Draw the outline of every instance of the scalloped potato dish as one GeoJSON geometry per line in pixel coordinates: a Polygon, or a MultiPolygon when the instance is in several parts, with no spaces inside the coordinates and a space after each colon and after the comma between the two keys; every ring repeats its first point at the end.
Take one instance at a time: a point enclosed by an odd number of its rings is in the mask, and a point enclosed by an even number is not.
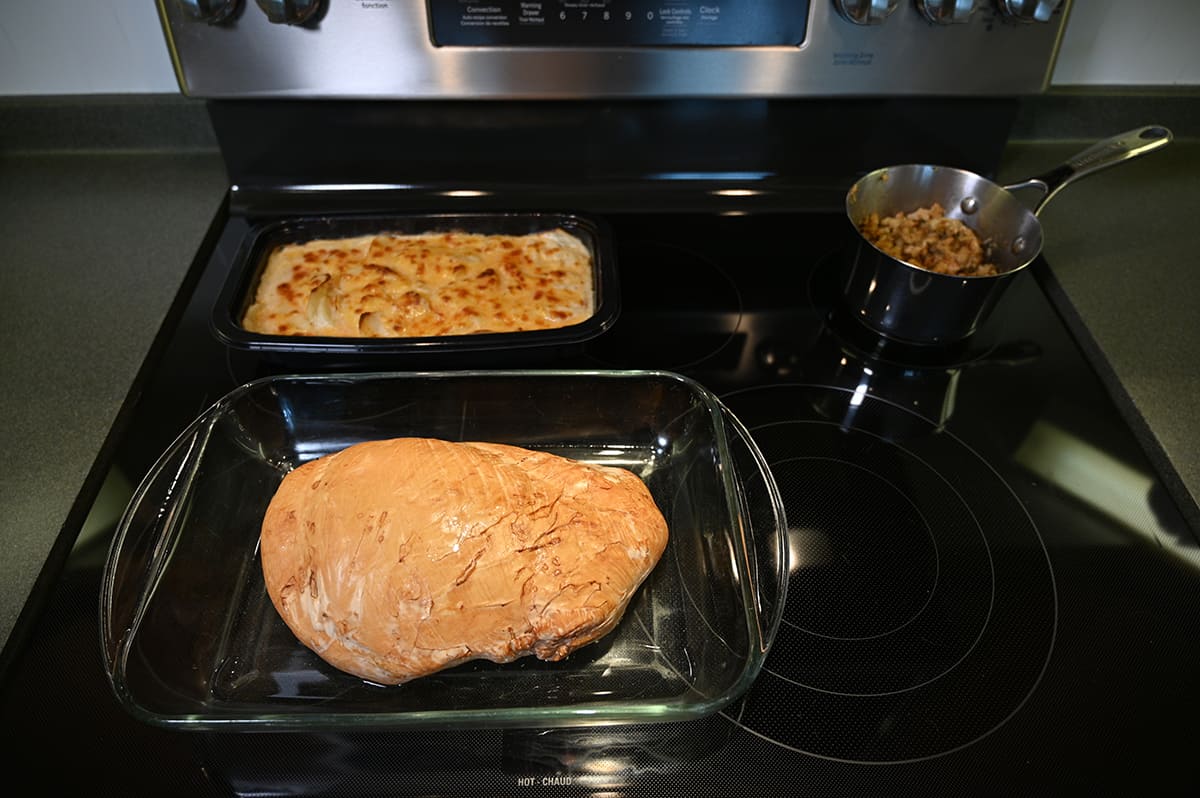
{"type": "Polygon", "coordinates": [[[413,234],[385,233],[281,245],[271,252],[241,323],[246,331],[274,335],[368,338],[444,336],[551,329],[585,322],[595,311],[594,266],[590,250],[580,239],[561,229],[518,235],[502,235],[454,231],[413,234]]]}

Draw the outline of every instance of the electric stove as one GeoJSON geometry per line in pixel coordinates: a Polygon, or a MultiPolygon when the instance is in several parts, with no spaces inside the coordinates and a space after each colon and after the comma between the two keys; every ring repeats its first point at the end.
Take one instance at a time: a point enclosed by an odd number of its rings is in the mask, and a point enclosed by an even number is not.
{"type": "MultiPolygon", "coordinates": [[[[545,202],[601,217],[610,226],[620,275],[621,313],[609,331],[534,365],[592,369],[666,369],[692,377],[718,394],[750,431],[768,461],[785,504],[791,562],[787,603],[765,667],[748,692],[714,716],[687,723],[557,729],[487,729],[350,734],[182,732],[151,728],[125,715],[111,694],[100,661],[97,602],[106,538],[78,545],[3,695],[5,723],[22,729],[9,753],[70,750],[75,764],[45,777],[47,784],[85,782],[126,794],[213,795],[733,795],[955,792],[994,795],[1146,788],[1162,794],[1197,786],[1193,738],[1185,732],[1200,706],[1193,680],[1200,667],[1200,551],[1196,535],[1056,303],[1052,266],[1041,260],[1019,277],[980,331],[958,345],[922,346],[889,341],[860,324],[842,305],[841,287],[853,231],[837,211],[790,207],[787,186],[748,195],[719,182],[664,179],[564,190],[450,197],[441,185],[390,191],[389,209],[537,206],[545,202]]],[[[251,225],[274,214],[295,215],[306,201],[328,214],[329,197],[244,200],[235,193],[214,224],[149,362],[112,463],[135,481],[194,416],[238,384],[298,367],[222,344],[210,328],[213,306],[251,225]]],[[[405,371],[440,367],[435,359],[400,364],[405,371]]],[[[372,201],[369,191],[337,202],[358,207],[372,201]]],[[[347,363],[312,363],[311,371],[344,370],[347,363]]],[[[374,361],[359,370],[388,370],[396,365],[374,361]]]]}
{"type": "Polygon", "coordinates": [[[757,680],[723,710],[696,721],[630,726],[365,732],[185,732],[149,726],[124,713],[101,665],[99,583],[112,532],[80,539],[65,563],[0,691],[10,762],[34,762],[54,751],[53,767],[34,776],[47,792],[133,795],[568,796],[1131,793],[1195,794],[1200,786],[1192,727],[1200,712],[1200,513],[1152,446],[1041,257],[1015,279],[984,326],[960,343],[925,347],[885,339],[861,325],[841,300],[853,231],[844,216],[844,193],[860,174],[893,163],[942,163],[994,177],[1022,97],[1045,87],[1070,2],[811,2],[746,4],[627,0],[468,3],[446,0],[346,3],[162,0],[158,5],[183,92],[206,102],[231,183],[97,465],[136,483],[187,424],[226,392],[261,376],[294,371],[412,371],[478,367],[674,370],[716,392],[747,428],[765,457],[785,505],[791,570],[782,620],[757,680]],[[289,362],[224,345],[211,328],[213,309],[248,232],[260,222],[319,216],[483,211],[573,212],[602,220],[611,234],[622,302],[613,326],[562,352],[490,352],[474,363],[426,357],[289,362]]]}

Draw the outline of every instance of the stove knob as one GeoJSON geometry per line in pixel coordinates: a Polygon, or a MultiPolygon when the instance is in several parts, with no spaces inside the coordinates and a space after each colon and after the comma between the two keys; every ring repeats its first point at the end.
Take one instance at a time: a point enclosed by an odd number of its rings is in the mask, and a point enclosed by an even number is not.
{"type": "Polygon", "coordinates": [[[917,0],[917,5],[922,14],[931,22],[943,25],[968,22],[976,9],[977,0],[917,0]]]}
{"type": "Polygon", "coordinates": [[[321,7],[323,0],[256,0],[257,4],[267,16],[270,22],[280,24],[301,25],[311,20],[321,7]]]}
{"type": "Polygon", "coordinates": [[[213,24],[218,24],[232,17],[240,5],[241,0],[177,0],[179,7],[188,18],[198,21],[203,21],[213,24]]]}
{"type": "Polygon", "coordinates": [[[835,0],[835,5],[841,16],[853,23],[861,25],[874,25],[881,24],[898,6],[900,0],[835,0]]]}
{"type": "Polygon", "coordinates": [[[1063,0],[999,0],[1000,9],[1005,14],[1024,22],[1048,22],[1053,14],[1061,4],[1063,0]]]}

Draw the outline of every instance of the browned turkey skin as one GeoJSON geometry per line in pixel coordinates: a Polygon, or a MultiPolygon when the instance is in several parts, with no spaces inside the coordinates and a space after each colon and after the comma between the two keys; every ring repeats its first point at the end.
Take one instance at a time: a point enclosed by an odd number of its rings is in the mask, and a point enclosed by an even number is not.
{"type": "Polygon", "coordinates": [[[644,482],[628,470],[583,463],[544,452],[491,443],[458,443],[426,438],[401,438],[361,443],[296,468],[282,481],[266,512],[261,531],[262,566],[268,592],[280,615],[299,640],[336,668],[379,684],[398,684],[477,658],[503,663],[527,655],[555,661],[611,632],[634,594],[659,560],[667,542],[667,525],[644,482]]]}

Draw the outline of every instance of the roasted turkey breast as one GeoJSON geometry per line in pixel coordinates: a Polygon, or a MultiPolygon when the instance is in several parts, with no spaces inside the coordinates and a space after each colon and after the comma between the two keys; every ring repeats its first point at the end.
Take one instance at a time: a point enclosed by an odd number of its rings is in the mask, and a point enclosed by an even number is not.
{"type": "Polygon", "coordinates": [[[360,443],[304,464],[286,475],[269,504],[261,529],[261,559],[268,595],[295,637],[336,668],[379,684],[399,684],[475,658],[504,662],[528,655],[556,661],[613,630],[632,597],[659,560],[669,537],[666,522],[644,482],[626,469],[588,464],[552,454],[508,445],[478,442],[459,443],[427,438],[401,438],[360,443]]]}

